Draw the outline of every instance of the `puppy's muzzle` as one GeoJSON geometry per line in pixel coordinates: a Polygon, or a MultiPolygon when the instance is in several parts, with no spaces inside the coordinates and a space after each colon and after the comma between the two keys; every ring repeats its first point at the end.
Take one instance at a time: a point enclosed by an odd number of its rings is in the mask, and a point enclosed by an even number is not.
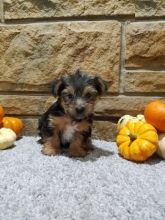
{"type": "Polygon", "coordinates": [[[85,107],[81,106],[79,106],[75,108],[77,114],[83,114],[85,110],[85,107]]]}

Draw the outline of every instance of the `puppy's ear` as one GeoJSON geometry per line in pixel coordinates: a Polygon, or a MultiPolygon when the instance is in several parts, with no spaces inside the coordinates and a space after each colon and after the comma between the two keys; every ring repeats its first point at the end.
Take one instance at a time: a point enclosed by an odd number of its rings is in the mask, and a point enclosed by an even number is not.
{"type": "Polygon", "coordinates": [[[107,82],[103,80],[99,77],[95,77],[94,80],[94,85],[96,89],[97,90],[99,95],[101,95],[105,93],[108,89],[108,82],[107,82]]]}
{"type": "Polygon", "coordinates": [[[51,85],[51,91],[54,97],[55,96],[56,98],[56,96],[60,96],[61,93],[65,86],[65,84],[63,78],[61,78],[61,79],[53,81],[51,85]]]}

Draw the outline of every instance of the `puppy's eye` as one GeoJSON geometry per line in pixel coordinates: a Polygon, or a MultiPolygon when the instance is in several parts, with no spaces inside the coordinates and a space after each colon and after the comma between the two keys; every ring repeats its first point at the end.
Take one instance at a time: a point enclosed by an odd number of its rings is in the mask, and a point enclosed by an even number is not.
{"type": "Polygon", "coordinates": [[[68,94],[67,97],[70,101],[71,100],[75,97],[71,94],[68,94]]]}
{"type": "Polygon", "coordinates": [[[86,99],[88,99],[92,98],[92,94],[91,93],[87,93],[85,96],[86,99]]]}

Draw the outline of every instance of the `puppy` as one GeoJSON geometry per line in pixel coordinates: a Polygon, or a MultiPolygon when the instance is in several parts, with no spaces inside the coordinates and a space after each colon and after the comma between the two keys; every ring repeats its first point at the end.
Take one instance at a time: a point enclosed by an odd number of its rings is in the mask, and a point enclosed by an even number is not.
{"type": "Polygon", "coordinates": [[[66,77],[62,77],[58,80],[52,83],[52,94],[56,97],[58,97],[57,101],[43,114],[39,120],[39,135],[41,136],[41,140],[43,144],[42,153],[49,156],[56,155],[60,153],[65,149],[67,149],[70,156],[75,157],[82,157],[86,156],[89,150],[92,150],[91,136],[93,117],[95,103],[98,97],[104,93],[107,89],[107,83],[97,76],[93,77],[78,70],[73,74],[66,77]]]}

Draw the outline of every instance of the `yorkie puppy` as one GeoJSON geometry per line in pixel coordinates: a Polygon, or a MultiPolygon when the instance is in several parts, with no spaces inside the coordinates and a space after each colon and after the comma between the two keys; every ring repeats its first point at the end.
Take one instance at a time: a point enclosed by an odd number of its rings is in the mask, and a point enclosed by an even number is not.
{"type": "Polygon", "coordinates": [[[102,95],[107,89],[107,83],[99,77],[95,76],[90,76],[78,70],[75,73],[66,77],[62,77],[52,83],[52,94],[56,97],[58,97],[58,99],[41,117],[39,121],[39,134],[41,137],[41,141],[43,144],[42,153],[46,155],[54,155],[58,154],[64,150],[62,149],[68,149],[69,156],[76,157],[82,157],[86,156],[89,150],[92,150],[91,135],[92,126],[94,110],[94,106],[98,96],[102,95]]]}

